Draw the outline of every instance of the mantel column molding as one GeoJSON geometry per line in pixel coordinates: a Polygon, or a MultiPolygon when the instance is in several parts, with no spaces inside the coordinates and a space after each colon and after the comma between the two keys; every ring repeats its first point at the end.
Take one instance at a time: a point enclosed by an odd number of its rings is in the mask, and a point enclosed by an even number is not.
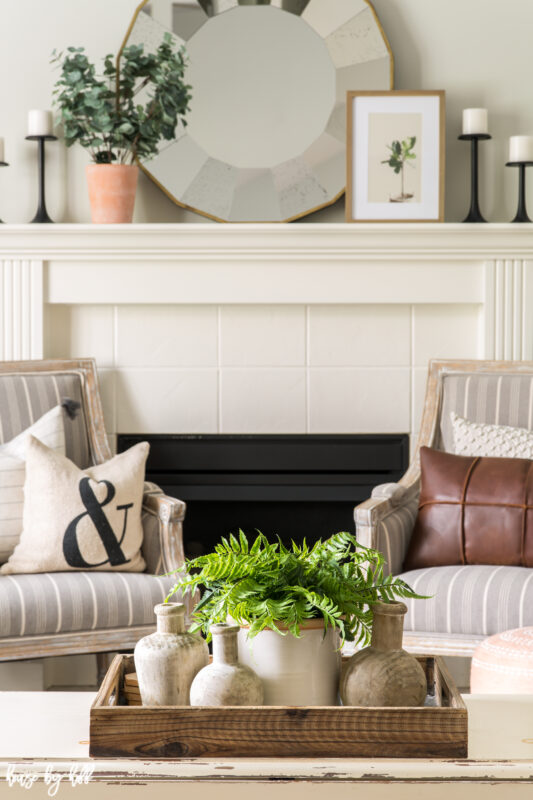
{"type": "Polygon", "coordinates": [[[0,261],[0,360],[13,360],[38,359],[43,357],[43,262],[38,260],[28,260],[6,259],[0,261]]]}
{"type": "Polygon", "coordinates": [[[485,263],[485,301],[484,308],[485,330],[485,358],[513,360],[533,360],[533,259],[509,259],[490,260],[485,263]]]}

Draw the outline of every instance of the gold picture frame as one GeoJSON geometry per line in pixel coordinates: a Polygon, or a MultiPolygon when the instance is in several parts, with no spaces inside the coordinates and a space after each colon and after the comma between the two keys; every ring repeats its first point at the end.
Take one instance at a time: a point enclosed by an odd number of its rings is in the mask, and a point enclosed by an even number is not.
{"type": "Polygon", "coordinates": [[[362,223],[377,222],[443,222],[445,193],[445,90],[401,91],[347,91],[347,166],[346,221],[362,223]]]}

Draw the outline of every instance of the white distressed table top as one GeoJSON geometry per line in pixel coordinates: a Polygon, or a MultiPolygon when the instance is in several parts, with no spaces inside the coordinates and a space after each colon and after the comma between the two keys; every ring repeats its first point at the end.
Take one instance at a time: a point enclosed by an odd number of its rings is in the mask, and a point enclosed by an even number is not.
{"type": "Polygon", "coordinates": [[[451,781],[461,780],[489,782],[513,780],[533,782],[533,696],[464,696],[469,714],[469,735],[470,747],[468,760],[369,759],[235,759],[231,760],[195,759],[166,762],[109,759],[94,761],[88,757],[89,709],[95,694],[88,692],[0,692],[0,780],[5,779],[9,763],[22,766],[21,759],[32,759],[32,770],[43,773],[52,760],[54,770],[68,772],[74,761],[79,767],[88,763],[94,767],[92,781],[108,781],[118,776],[131,786],[138,780],[203,782],[218,779],[223,781],[260,782],[267,780],[354,782],[451,781]]]}

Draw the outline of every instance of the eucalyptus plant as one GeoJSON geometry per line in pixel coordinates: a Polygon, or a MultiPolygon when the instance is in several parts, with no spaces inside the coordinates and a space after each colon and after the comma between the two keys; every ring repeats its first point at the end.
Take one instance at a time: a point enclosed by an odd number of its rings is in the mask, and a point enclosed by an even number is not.
{"type": "Polygon", "coordinates": [[[99,76],[93,63],[88,59],[83,47],[69,47],[66,55],[54,51],[52,61],[59,64],[61,72],[54,88],[54,103],[59,112],[59,120],[63,125],[65,142],[68,147],[77,142],[87,149],[96,163],[133,163],[136,159],[145,160],[157,155],[160,140],[174,140],[178,123],[185,125],[191,97],[191,88],[185,81],[187,58],[183,47],[176,50],[171,35],[167,32],[155,53],[145,53],[143,44],[124,47],[116,61],[111,54],[104,58],[103,73],[99,76]]]}
{"type": "Polygon", "coordinates": [[[384,575],[384,558],[380,552],[361,546],[350,533],[340,532],[323,541],[319,540],[310,548],[305,542],[287,547],[279,540],[272,543],[260,532],[251,545],[243,532],[222,539],[213,552],[185,561],[185,575],[171,589],[166,601],[178,590],[194,592],[203,588],[203,594],[193,614],[191,632],[202,631],[210,638],[209,627],[215,623],[225,622],[229,616],[238,623],[248,625],[250,639],[267,628],[284,635],[289,632],[296,637],[301,636],[301,627],[308,619],[323,619],[325,631],[329,626],[338,630],[342,640],[366,644],[370,638],[372,619],[372,605],[379,600],[391,601],[398,597],[419,597],[402,579],[384,575]]]}

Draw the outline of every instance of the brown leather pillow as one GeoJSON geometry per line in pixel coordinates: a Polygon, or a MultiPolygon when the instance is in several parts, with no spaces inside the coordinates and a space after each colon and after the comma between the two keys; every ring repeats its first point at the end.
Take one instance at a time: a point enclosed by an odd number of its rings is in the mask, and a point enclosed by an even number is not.
{"type": "Polygon", "coordinates": [[[404,566],[405,570],[436,566],[463,564],[485,564],[533,567],[533,461],[519,458],[464,457],[422,447],[420,452],[421,470],[421,490],[418,514],[404,566]]]}

